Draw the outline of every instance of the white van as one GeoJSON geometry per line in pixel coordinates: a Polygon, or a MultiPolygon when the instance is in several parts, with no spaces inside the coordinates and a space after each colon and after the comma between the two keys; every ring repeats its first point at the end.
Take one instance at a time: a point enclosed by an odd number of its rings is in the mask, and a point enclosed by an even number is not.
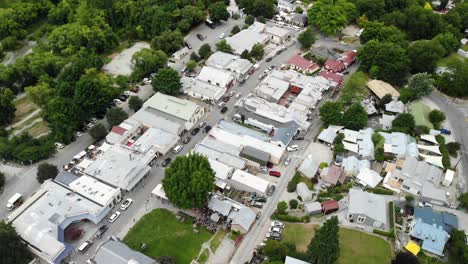
{"type": "Polygon", "coordinates": [[[182,150],[183,146],[181,145],[177,145],[177,146],[173,148],[173,153],[177,154],[178,153],[182,150]]]}
{"type": "Polygon", "coordinates": [[[21,194],[20,193],[16,193],[7,201],[7,205],[6,206],[9,211],[13,210],[15,208],[20,205],[22,204],[23,198],[21,194]]]}
{"type": "Polygon", "coordinates": [[[225,106],[225,102],[222,102],[218,104],[218,106],[220,109],[224,107],[225,106]]]}
{"type": "Polygon", "coordinates": [[[84,242],[78,249],[79,252],[82,253],[83,253],[93,244],[92,241],[88,240],[84,242]]]}

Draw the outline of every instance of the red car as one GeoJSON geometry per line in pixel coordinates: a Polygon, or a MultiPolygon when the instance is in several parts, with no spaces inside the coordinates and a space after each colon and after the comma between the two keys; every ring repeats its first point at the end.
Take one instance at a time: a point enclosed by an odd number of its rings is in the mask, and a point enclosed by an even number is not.
{"type": "Polygon", "coordinates": [[[230,100],[230,96],[226,96],[223,98],[223,102],[228,102],[230,100]]]}
{"type": "Polygon", "coordinates": [[[269,174],[270,176],[279,177],[281,176],[281,173],[278,171],[269,171],[269,174]]]}

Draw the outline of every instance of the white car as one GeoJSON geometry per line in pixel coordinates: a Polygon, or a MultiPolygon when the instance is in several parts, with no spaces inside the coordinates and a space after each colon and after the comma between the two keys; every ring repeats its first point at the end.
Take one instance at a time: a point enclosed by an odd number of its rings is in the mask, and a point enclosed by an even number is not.
{"type": "Polygon", "coordinates": [[[225,33],[222,33],[219,37],[219,39],[221,39],[225,38],[225,33]]]}
{"type": "Polygon", "coordinates": [[[94,127],[94,124],[90,122],[91,123],[86,124],[86,126],[89,130],[90,129],[94,127]]]}
{"type": "Polygon", "coordinates": [[[131,96],[132,94],[132,92],[130,91],[125,91],[124,94],[128,96],[131,96]]]}
{"type": "Polygon", "coordinates": [[[121,212],[119,211],[117,211],[111,215],[109,219],[109,222],[112,223],[116,221],[118,219],[121,214],[121,212]]]}
{"type": "Polygon", "coordinates": [[[124,211],[133,203],[133,200],[131,198],[128,198],[120,205],[120,209],[124,211]]]}
{"type": "Polygon", "coordinates": [[[55,148],[62,149],[64,148],[64,144],[56,142],[56,143],[53,144],[57,147],[55,148]]]}
{"type": "Polygon", "coordinates": [[[182,150],[183,146],[181,145],[177,145],[177,146],[173,148],[173,153],[177,154],[178,153],[182,150]]]}
{"type": "Polygon", "coordinates": [[[270,226],[269,232],[271,233],[275,232],[280,233],[282,232],[282,228],[278,226],[272,226],[271,228],[270,226]]]}
{"type": "Polygon", "coordinates": [[[115,99],[112,101],[118,105],[119,105],[123,102],[122,101],[118,99],[115,99]]]}
{"type": "Polygon", "coordinates": [[[74,133],[75,137],[81,137],[82,135],[83,134],[79,131],[78,131],[74,133]]]}
{"type": "Polygon", "coordinates": [[[92,118],[91,117],[90,122],[94,124],[97,123],[98,119],[96,118],[92,118]]]}
{"type": "Polygon", "coordinates": [[[298,146],[299,145],[292,145],[290,146],[289,146],[285,149],[289,152],[297,151],[299,149],[298,146]]]}
{"type": "Polygon", "coordinates": [[[240,98],[241,94],[242,93],[237,93],[235,96],[236,99],[240,98]]]}
{"type": "Polygon", "coordinates": [[[289,165],[291,161],[291,157],[289,157],[285,160],[284,165],[287,166],[289,165]]]}
{"type": "Polygon", "coordinates": [[[271,227],[275,227],[284,228],[285,226],[285,224],[279,221],[272,221],[271,223],[271,227]]]}

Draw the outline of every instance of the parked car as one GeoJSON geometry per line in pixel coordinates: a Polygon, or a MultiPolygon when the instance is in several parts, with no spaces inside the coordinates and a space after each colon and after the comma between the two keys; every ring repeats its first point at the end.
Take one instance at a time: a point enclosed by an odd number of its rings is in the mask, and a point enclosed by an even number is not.
{"type": "Polygon", "coordinates": [[[265,174],[269,173],[268,172],[268,168],[266,166],[262,166],[261,168],[260,166],[260,171],[265,174]]]}
{"type": "Polygon", "coordinates": [[[77,138],[82,136],[82,133],[79,131],[78,131],[74,133],[74,136],[77,138]]]}
{"type": "Polygon", "coordinates": [[[281,233],[282,231],[282,229],[278,226],[271,226],[269,230],[271,233],[278,232],[276,233],[281,233]]]}
{"type": "Polygon", "coordinates": [[[123,94],[119,96],[119,100],[122,100],[120,101],[125,102],[129,97],[125,95],[123,95],[123,94]]]}
{"type": "Polygon", "coordinates": [[[269,56],[268,59],[267,57],[265,61],[267,62],[271,62],[272,60],[271,56],[270,58],[269,56]]]}
{"type": "Polygon", "coordinates": [[[174,147],[172,151],[173,151],[173,153],[177,154],[178,153],[182,150],[183,146],[184,145],[178,145],[174,147]]]}
{"type": "Polygon", "coordinates": [[[222,33],[219,37],[219,39],[221,39],[225,38],[225,33],[222,33]]]}
{"type": "Polygon", "coordinates": [[[164,167],[166,167],[170,164],[171,160],[171,158],[166,158],[162,163],[161,165],[164,167]]]}
{"type": "Polygon", "coordinates": [[[267,195],[270,196],[272,196],[276,189],[277,188],[273,185],[271,185],[268,189],[267,191],[267,195]]]}
{"type": "Polygon", "coordinates": [[[120,105],[122,102],[122,101],[118,99],[114,99],[113,101],[116,105],[120,105]]]}
{"type": "Polygon", "coordinates": [[[298,146],[299,145],[292,145],[290,146],[289,146],[285,149],[289,152],[297,151],[299,149],[298,146]]]}
{"type": "Polygon", "coordinates": [[[212,127],[209,125],[208,125],[204,127],[203,131],[204,133],[208,133],[211,129],[212,127]]]}
{"type": "Polygon", "coordinates": [[[93,242],[89,240],[86,240],[83,244],[82,243],[78,249],[78,252],[82,253],[86,252],[89,247],[93,244],[93,242]]]}
{"type": "Polygon", "coordinates": [[[200,122],[198,127],[201,128],[203,128],[206,124],[207,123],[203,121],[201,122],[200,122]]]}
{"type": "Polygon", "coordinates": [[[89,130],[90,129],[94,127],[94,124],[90,122],[91,123],[86,124],[86,126],[89,130]]]}
{"type": "Polygon", "coordinates": [[[258,220],[261,216],[261,212],[258,212],[256,215],[256,219],[258,220]]]}
{"type": "Polygon", "coordinates": [[[261,80],[267,76],[267,74],[266,73],[262,73],[259,77],[259,80],[261,80]]]}
{"type": "Polygon", "coordinates": [[[91,123],[96,124],[98,120],[97,118],[91,118],[90,121],[91,123]]]}
{"type": "Polygon", "coordinates": [[[440,129],[439,132],[440,130],[441,134],[447,135],[451,135],[451,131],[447,129],[440,129]]]}
{"type": "Polygon", "coordinates": [[[188,136],[183,139],[183,143],[186,144],[190,142],[191,138],[192,137],[188,136]]]}
{"type": "Polygon", "coordinates": [[[109,218],[109,222],[112,223],[114,222],[120,217],[121,213],[120,211],[116,211],[116,212],[112,214],[109,218]]]}
{"type": "Polygon", "coordinates": [[[269,175],[271,176],[278,177],[278,179],[281,175],[282,174],[278,171],[269,171],[269,175]]]}
{"type": "Polygon", "coordinates": [[[184,40],[184,44],[188,49],[192,49],[192,47],[189,42],[185,41],[184,40]]]}
{"type": "Polygon", "coordinates": [[[128,198],[120,205],[120,209],[124,211],[133,203],[133,199],[129,198],[128,198]]]}
{"type": "Polygon", "coordinates": [[[197,36],[197,38],[201,41],[202,41],[206,38],[204,36],[199,33],[195,35],[197,36]]]}
{"type": "Polygon", "coordinates": [[[282,228],[286,227],[285,226],[285,224],[279,221],[272,221],[271,223],[271,227],[275,227],[276,226],[282,228]]]}
{"type": "Polygon", "coordinates": [[[224,96],[222,100],[224,101],[222,102],[228,102],[230,100],[230,96],[224,96]]]}
{"type": "Polygon", "coordinates": [[[196,127],[197,128],[193,128],[191,132],[192,137],[193,136],[197,134],[200,130],[200,128],[196,127]]]}
{"type": "Polygon", "coordinates": [[[305,139],[304,136],[298,135],[292,138],[295,140],[304,140],[305,139]]]}
{"type": "Polygon", "coordinates": [[[291,157],[289,157],[285,160],[284,165],[287,166],[289,165],[291,161],[291,157]]]}
{"type": "Polygon", "coordinates": [[[130,89],[130,91],[134,93],[138,93],[139,91],[139,87],[136,86],[130,89]]]}
{"type": "Polygon", "coordinates": [[[54,144],[56,148],[61,149],[65,148],[64,147],[64,144],[57,142],[54,143],[54,144]]]}
{"type": "Polygon", "coordinates": [[[222,114],[226,113],[228,110],[228,106],[227,108],[226,106],[222,108],[221,111],[222,114]]]}
{"type": "Polygon", "coordinates": [[[262,196],[259,196],[258,198],[257,196],[255,200],[258,202],[262,202],[265,203],[267,200],[267,198],[262,196]]]}
{"type": "Polygon", "coordinates": [[[246,81],[247,80],[243,79],[239,81],[239,85],[242,86],[244,84],[245,84],[246,81]]]}
{"type": "Polygon", "coordinates": [[[263,207],[263,203],[257,202],[253,202],[252,205],[252,207],[255,207],[261,209],[263,207]]]}
{"type": "Polygon", "coordinates": [[[220,108],[220,109],[224,107],[226,105],[225,102],[221,102],[218,104],[218,108],[220,108]]]}
{"type": "Polygon", "coordinates": [[[281,234],[276,232],[272,232],[270,238],[274,240],[279,240],[277,241],[281,240],[281,234]]]}
{"type": "Polygon", "coordinates": [[[108,226],[106,225],[102,225],[104,226],[101,226],[98,230],[95,235],[96,238],[101,238],[104,233],[108,230],[108,226]]]}

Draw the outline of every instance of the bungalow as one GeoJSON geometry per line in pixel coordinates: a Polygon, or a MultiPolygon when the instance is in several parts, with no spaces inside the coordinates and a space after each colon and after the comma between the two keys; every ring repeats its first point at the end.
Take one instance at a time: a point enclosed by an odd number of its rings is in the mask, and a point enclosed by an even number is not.
{"type": "Polygon", "coordinates": [[[350,50],[352,51],[347,51],[343,53],[341,58],[338,60],[342,62],[345,68],[347,68],[352,65],[355,61],[356,60],[357,52],[356,50],[350,50]]]}
{"type": "Polygon", "coordinates": [[[320,69],[320,66],[298,55],[296,55],[288,60],[288,65],[290,65],[294,70],[306,73],[313,73],[320,69]]]}
{"type": "Polygon", "coordinates": [[[321,176],[322,180],[329,184],[334,185],[343,184],[345,181],[347,177],[343,167],[339,167],[335,165],[331,165],[330,167],[326,168],[323,169],[320,176],[321,176]]]}
{"type": "Polygon", "coordinates": [[[322,208],[322,212],[325,214],[329,214],[334,212],[338,210],[339,209],[339,205],[337,201],[333,200],[329,200],[321,203],[322,208]]]}
{"type": "Polygon", "coordinates": [[[347,219],[352,222],[369,226],[373,228],[377,228],[385,230],[389,228],[389,221],[387,205],[387,201],[382,195],[378,195],[370,193],[357,189],[352,188],[349,192],[348,197],[348,201],[349,205],[347,219]]]}
{"type": "Polygon", "coordinates": [[[442,227],[435,224],[430,224],[424,223],[422,219],[417,219],[413,223],[410,234],[410,237],[419,241],[422,241],[422,249],[436,255],[440,256],[444,256],[443,251],[448,240],[450,236],[442,227]]]}
{"type": "Polygon", "coordinates": [[[335,87],[341,87],[344,77],[342,74],[337,73],[329,71],[322,71],[318,74],[328,80],[333,82],[336,83],[335,87]]]}
{"type": "Polygon", "coordinates": [[[368,168],[364,168],[366,169],[361,170],[357,176],[356,176],[360,184],[361,184],[364,186],[368,186],[372,188],[375,188],[383,179],[377,172],[368,168]]]}
{"type": "Polygon", "coordinates": [[[324,69],[325,69],[329,71],[337,73],[342,71],[346,68],[343,62],[332,59],[327,59],[324,65],[324,69]]]}

